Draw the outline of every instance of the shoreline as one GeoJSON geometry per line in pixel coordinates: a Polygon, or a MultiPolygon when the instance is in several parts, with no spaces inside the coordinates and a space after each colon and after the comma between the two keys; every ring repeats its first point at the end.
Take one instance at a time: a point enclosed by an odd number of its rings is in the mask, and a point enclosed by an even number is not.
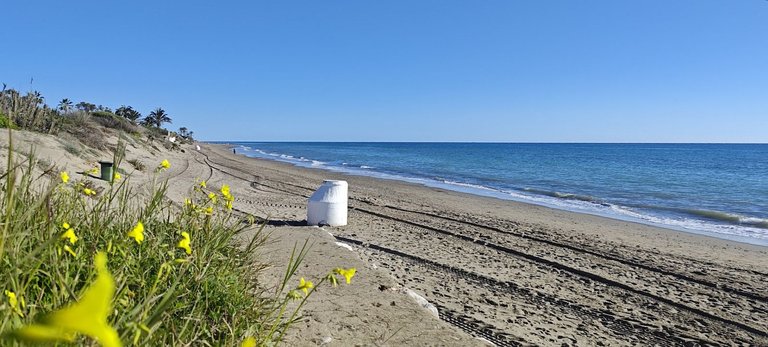
{"type": "MultiPolygon", "coordinates": [[[[439,189],[467,195],[474,197],[479,197],[541,207],[553,210],[597,217],[620,222],[631,223],[678,233],[731,242],[758,247],[768,247],[768,241],[744,236],[724,234],[711,231],[694,229],[660,223],[633,217],[606,213],[599,211],[580,210],[576,208],[568,208],[564,206],[558,206],[544,201],[540,202],[514,198],[512,195],[486,187],[478,188],[466,187],[462,184],[452,184],[413,178],[384,173],[367,174],[362,170],[358,172],[351,170],[346,171],[329,167],[306,165],[294,161],[249,156],[238,152],[238,156],[256,160],[261,160],[283,164],[307,170],[321,170],[331,174],[349,177],[364,177],[374,179],[415,185],[433,189],[439,189]],[[484,189],[489,190],[484,193],[484,189]]],[[[224,146],[230,149],[242,147],[242,145],[222,142],[210,142],[209,145],[224,146]]]]}
{"type": "MultiPolygon", "coordinates": [[[[301,235],[330,234],[326,244],[334,250],[320,250],[324,255],[349,252],[338,246],[350,247],[370,272],[387,272],[398,288],[411,290],[436,306],[444,322],[461,322],[453,327],[477,327],[466,332],[501,344],[568,345],[594,344],[619,345],[664,343],[673,345],[690,344],[768,344],[768,248],[602,217],[435,188],[404,182],[298,167],[288,163],[235,155],[227,145],[207,145],[203,152],[210,153],[210,164],[233,179],[240,180],[240,187],[248,196],[236,201],[236,209],[270,218],[268,229],[294,242],[303,240],[301,235]],[[325,179],[342,179],[349,182],[349,225],[325,229],[305,226],[307,198],[325,179]],[[485,335],[476,335],[477,331],[489,332],[485,335]]],[[[323,305],[335,305],[331,300],[306,309],[310,318],[305,329],[329,331],[346,320],[327,321],[323,305]]],[[[368,297],[393,287],[382,285],[378,289],[348,300],[361,301],[357,306],[367,307],[368,297]]],[[[395,319],[401,327],[414,323],[395,319]]]]}

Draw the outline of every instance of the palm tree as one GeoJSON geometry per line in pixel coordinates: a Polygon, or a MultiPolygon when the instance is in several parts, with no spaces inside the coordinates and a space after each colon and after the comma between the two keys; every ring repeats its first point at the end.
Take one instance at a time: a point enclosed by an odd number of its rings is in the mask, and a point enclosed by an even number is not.
{"type": "Polygon", "coordinates": [[[142,122],[143,125],[155,126],[156,127],[161,127],[163,123],[172,123],[172,120],[162,108],[157,108],[148,115],[142,122]]]}
{"type": "Polygon", "coordinates": [[[44,98],[40,92],[39,91],[35,91],[31,93],[28,93],[28,95],[31,95],[32,99],[32,101],[36,104],[34,105],[39,105],[44,103],[44,98]]]}
{"type": "Polygon", "coordinates": [[[75,105],[79,110],[87,112],[94,112],[92,111],[96,110],[96,105],[94,104],[83,101],[84,102],[79,102],[79,103],[75,105]]]}
{"type": "Polygon", "coordinates": [[[133,122],[134,123],[142,116],[139,112],[135,110],[130,106],[127,106],[121,105],[115,112],[116,115],[123,117],[133,122]]]}
{"type": "Polygon", "coordinates": [[[73,103],[70,99],[66,98],[65,98],[61,100],[58,106],[58,109],[62,111],[62,112],[66,114],[67,113],[72,109],[73,103]]]}

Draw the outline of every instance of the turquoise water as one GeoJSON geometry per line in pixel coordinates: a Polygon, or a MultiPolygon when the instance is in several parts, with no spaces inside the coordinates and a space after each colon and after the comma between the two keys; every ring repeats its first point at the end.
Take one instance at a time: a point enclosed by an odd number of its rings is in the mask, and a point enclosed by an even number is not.
{"type": "Polygon", "coordinates": [[[241,154],[293,163],[297,165],[407,181],[482,195],[527,202],[563,209],[600,215],[768,246],[768,145],[754,144],[502,144],[480,143],[284,143],[238,142],[233,143],[241,154]]]}

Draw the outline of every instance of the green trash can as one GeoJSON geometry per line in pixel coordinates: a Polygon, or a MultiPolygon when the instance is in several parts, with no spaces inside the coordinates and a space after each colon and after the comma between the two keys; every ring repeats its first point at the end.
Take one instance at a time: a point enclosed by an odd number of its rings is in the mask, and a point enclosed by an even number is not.
{"type": "Polygon", "coordinates": [[[113,169],[114,165],[112,162],[100,161],[99,162],[99,163],[101,167],[101,179],[106,181],[111,182],[113,178],[113,169]]]}

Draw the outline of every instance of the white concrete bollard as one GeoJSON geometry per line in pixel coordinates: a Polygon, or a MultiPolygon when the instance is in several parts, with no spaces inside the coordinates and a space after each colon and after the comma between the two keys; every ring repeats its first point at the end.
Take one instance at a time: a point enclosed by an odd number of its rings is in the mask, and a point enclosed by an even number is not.
{"type": "Polygon", "coordinates": [[[310,196],[307,207],[307,225],[319,225],[342,226],[347,225],[348,187],[348,182],[340,180],[327,180],[310,196]]]}

